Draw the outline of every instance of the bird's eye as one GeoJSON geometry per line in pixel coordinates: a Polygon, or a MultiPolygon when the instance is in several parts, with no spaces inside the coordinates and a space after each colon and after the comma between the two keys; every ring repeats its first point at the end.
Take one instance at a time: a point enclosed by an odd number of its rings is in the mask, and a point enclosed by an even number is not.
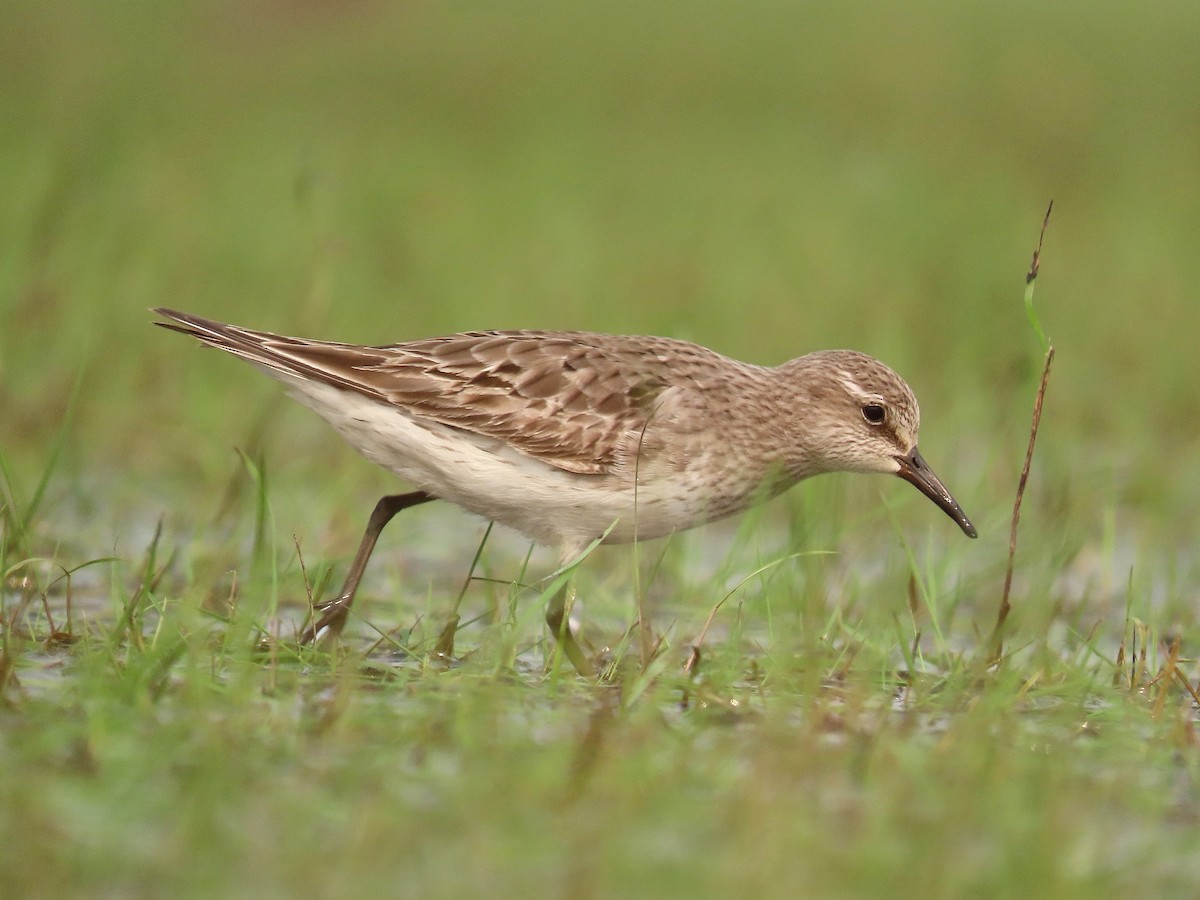
{"type": "Polygon", "coordinates": [[[867,422],[872,425],[879,425],[883,423],[885,419],[885,408],[881,404],[875,403],[867,403],[862,408],[862,415],[867,422]]]}

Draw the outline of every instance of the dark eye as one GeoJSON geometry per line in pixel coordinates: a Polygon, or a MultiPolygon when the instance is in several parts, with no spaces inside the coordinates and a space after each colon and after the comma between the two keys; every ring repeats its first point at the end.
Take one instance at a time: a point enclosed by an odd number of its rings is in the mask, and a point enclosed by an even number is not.
{"type": "Polygon", "coordinates": [[[862,408],[862,413],[865,420],[872,425],[879,425],[883,423],[885,419],[885,408],[881,404],[875,403],[867,403],[862,408]]]}

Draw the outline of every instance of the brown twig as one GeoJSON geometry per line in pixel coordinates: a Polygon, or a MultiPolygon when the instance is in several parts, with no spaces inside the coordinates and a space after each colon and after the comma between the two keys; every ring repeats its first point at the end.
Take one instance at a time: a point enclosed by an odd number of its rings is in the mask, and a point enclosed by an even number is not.
{"type": "Polygon", "coordinates": [[[1161,720],[1165,708],[1166,700],[1170,689],[1171,683],[1178,670],[1178,662],[1181,649],[1181,639],[1176,635],[1170,641],[1168,648],[1168,659],[1159,677],[1154,680],[1163,679],[1155,694],[1152,709],[1152,717],[1156,720],[1161,720]]]}
{"type": "Polygon", "coordinates": [[[1026,284],[1032,283],[1037,278],[1040,268],[1040,258],[1046,230],[1053,207],[1053,200],[1051,200],[1048,205],[1040,231],[1038,244],[1033,254],[1030,267],[1026,276],[1026,284]]]}
{"type": "MultiPolygon", "coordinates": [[[[1011,610],[1010,595],[1015,562],[1015,557],[1021,506],[1029,475],[1051,366],[1056,351],[1052,344],[1044,343],[1046,350],[1039,386],[1036,394],[1027,450],[1014,501],[1010,532],[1009,552],[1001,601],[992,637],[992,649],[988,663],[997,665],[1003,656],[1003,630],[1011,610]]],[[[1031,320],[1040,338],[1045,339],[1032,311],[1032,287],[1040,269],[1040,259],[1046,230],[1053,205],[1052,199],[1045,213],[1036,249],[1033,253],[1029,269],[1026,276],[1026,302],[1031,320]]]]}
{"type": "Polygon", "coordinates": [[[1020,476],[1012,513],[1008,559],[1001,601],[993,634],[993,650],[990,660],[992,664],[999,662],[1003,655],[1003,640],[1002,631],[1011,609],[1010,594],[1015,562],[1018,529],[1022,502],[1030,471],[1051,365],[1055,352],[1052,344],[1046,354],[1039,386],[1035,401],[1028,445],[1024,463],[1020,476]]]}

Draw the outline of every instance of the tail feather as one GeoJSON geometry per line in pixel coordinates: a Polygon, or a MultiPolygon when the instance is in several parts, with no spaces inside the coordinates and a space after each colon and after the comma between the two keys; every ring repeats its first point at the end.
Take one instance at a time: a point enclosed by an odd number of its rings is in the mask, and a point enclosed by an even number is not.
{"type": "Polygon", "coordinates": [[[281,356],[272,350],[268,342],[277,336],[262,332],[257,332],[167,308],[154,308],[153,312],[173,321],[153,323],[160,327],[194,337],[203,343],[226,351],[270,370],[291,375],[304,375],[294,361],[281,356]]]}
{"type": "Polygon", "coordinates": [[[195,337],[203,343],[223,350],[257,365],[285,382],[294,379],[322,382],[344,390],[350,390],[380,399],[379,395],[362,382],[305,358],[305,350],[318,351],[323,348],[353,350],[346,345],[292,338],[218,322],[203,317],[166,308],[156,308],[151,311],[171,321],[153,323],[160,327],[195,337]]]}
{"type": "Polygon", "coordinates": [[[267,336],[198,316],[166,308],[156,308],[151,311],[171,321],[167,322],[154,322],[157,326],[195,337],[203,342],[232,352],[239,349],[248,350],[260,345],[261,339],[267,336]],[[259,337],[260,341],[248,340],[253,337],[259,337]]]}

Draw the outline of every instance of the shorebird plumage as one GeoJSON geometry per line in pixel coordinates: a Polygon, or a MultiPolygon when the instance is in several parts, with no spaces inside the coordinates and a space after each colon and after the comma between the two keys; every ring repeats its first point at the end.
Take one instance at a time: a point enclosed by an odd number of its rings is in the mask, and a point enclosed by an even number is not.
{"type": "MultiPolygon", "coordinates": [[[[908,385],[892,370],[866,354],[845,350],[814,352],[773,368],[739,362],[697,345],[675,339],[576,332],[484,331],[371,347],[278,336],[167,309],[156,309],[168,322],[157,323],[249,360],[282,382],[289,393],[324,418],[354,447],[419,490],[379,501],[342,594],[322,608],[325,614],[304,636],[311,639],[323,627],[339,630],[378,533],[396,511],[432,499],[444,499],[556,549],[566,563],[602,534],[610,544],[657,537],[739,512],[813,475],[834,471],[891,473],[911,481],[974,538],[976,530],[916,449],[920,410],[908,385]]],[[[548,618],[578,669],[580,654],[564,624],[561,603],[552,603],[548,618]]]]}

